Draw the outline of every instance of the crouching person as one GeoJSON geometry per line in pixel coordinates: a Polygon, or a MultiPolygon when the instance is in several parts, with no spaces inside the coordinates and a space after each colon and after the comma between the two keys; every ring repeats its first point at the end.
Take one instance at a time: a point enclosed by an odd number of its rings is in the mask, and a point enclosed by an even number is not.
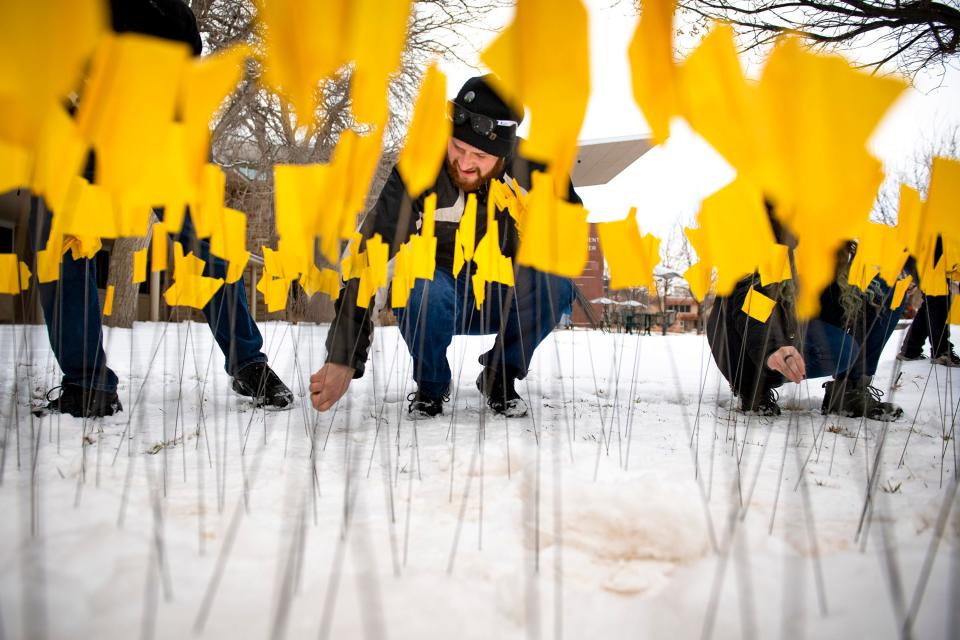
{"type": "Polygon", "coordinates": [[[882,350],[897,324],[903,308],[890,309],[890,289],[876,277],[864,292],[846,282],[854,249],[852,244],[838,254],[837,278],[820,296],[821,309],[817,317],[803,323],[797,323],[794,306],[795,290],[791,280],[762,287],[756,274],[740,281],[731,296],[717,298],[707,322],[708,339],[716,363],[738,398],[743,411],[769,416],[780,415],[776,389],[785,383],[831,376],[822,386],[825,390],[821,408],[822,413],[887,421],[898,419],[904,413],[898,405],[880,400],[883,393],[871,384],[882,350]],[[752,287],[776,302],[766,324],[755,320],[742,310],[746,296],[752,287]]]}
{"type": "MultiPolygon", "coordinates": [[[[418,279],[410,293],[407,307],[395,311],[402,335],[413,361],[413,376],[418,389],[410,395],[408,411],[413,419],[440,415],[449,396],[452,374],[446,353],[454,335],[497,334],[493,348],[479,358],[483,368],[476,382],[491,410],[508,417],[525,416],[528,407],[515,389],[515,381],[524,378],[535,349],[557,324],[561,311],[571,305],[574,297],[572,281],[524,267],[514,268],[514,287],[487,283],[483,304],[477,309],[471,278],[476,271],[469,262],[454,276],[454,260],[458,230],[468,194],[474,194],[478,203],[474,238],[483,239],[487,224],[487,200],[491,180],[516,181],[523,189],[530,189],[532,171],[545,168],[516,155],[516,130],[522,118],[496,94],[484,76],[467,80],[452,103],[453,136],[448,143],[446,160],[432,188],[416,199],[411,199],[395,166],[374,207],[360,227],[364,242],[377,233],[389,246],[391,258],[421,226],[426,195],[436,193],[435,234],[437,240],[436,269],[432,280],[418,279]]],[[[323,412],[333,406],[346,391],[352,379],[362,377],[372,334],[371,305],[358,307],[359,281],[353,278],[342,290],[328,337],[326,364],[310,378],[313,407],[323,412]]],[[[500,233],[499,243],[502,254],[513,257],[519,241],[514,220],[507,211],[498,210],[495,215],[500,233]]],[[[568,201],[582,202],[570,186],[568,201]]]]}

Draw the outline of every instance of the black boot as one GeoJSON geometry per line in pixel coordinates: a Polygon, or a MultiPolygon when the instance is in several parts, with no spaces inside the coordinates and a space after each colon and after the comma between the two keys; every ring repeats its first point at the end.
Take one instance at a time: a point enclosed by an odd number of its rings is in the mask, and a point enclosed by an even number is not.
{"type": "Polygon", "coordinates": [[[257,407],[266,406],[277,408],[284,408],[293,403],[293,395],[289,388],[284,384],[266,362],[255,362],[244,367],[235,373],[232,385],[233,390],[243,396],[251,397],[257,407]]]}
{"type": "Polygon", "coordinates": [[[867,377],[857,380],[844,379],[828,381],[822,385],[825,391],[821,409],[823,415],[830,414],[856,418],[864,416],[871,419],[881,421],[894,421],[903,415],[903,409],[894,403],[880,401],[883,392],[870,384],[872,378],[867,377]]]}
{"type": "Polygon", "coordinates": [[[481,393],[486,399],[488,406],[496,413],[508,417],[524,417],[528,411],[526,403],[515,390],[515,380],[508,375],[504,375],[501,371],[485,367],[477,379],[477,386],[481,393]]]}
{"type": "Polygon", "coordinates": [[[773,388],[758,388],[751,402],[748,402],[746,396],[741,396],[741,411],[748,412],[761,416],[778,416],[782,413],[778,403],[778,394],[773,388]]]}
{"type": "Polygon", "coordinates": [[[408,406],[408,413],[410,418],[414,420],[425,419],[431,418],[443,414],[443,403],[449,400],[449,395],[444,395],[439,397],[429,396],[419,390],[408,394],[407,399],[410,403],[408,406]]]}
{"type": "Polygon", "coordinates": [[[59,387],[60,395],[53,400],[49,397],[57,388],[51,389],[47,394],[47,404],[38,410],[34,411],[35,415],[41,416],[50,413],[60,413],[67,414],[80,418],[95,418],[113,415],[118,412],[122,411],[122,406],[116,391],[109,391],[97,389],[89,389],[76,385],[69,384],[59,387]]]}

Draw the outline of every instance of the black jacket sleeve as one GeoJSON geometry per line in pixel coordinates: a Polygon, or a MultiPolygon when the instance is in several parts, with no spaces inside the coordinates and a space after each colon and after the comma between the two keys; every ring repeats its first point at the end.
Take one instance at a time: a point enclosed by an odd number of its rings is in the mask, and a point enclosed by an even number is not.
{"type": "Polygon", "coordinates": [[[745,356],[755,363],[758,368],[764,368],[769,355],[783,346],[796,346],[796,331],[791,320],[793,311],[787,307],[787,303],[782,294],[782,284],[773,284],[762,287],[759,276],[755,274],[739,281],[733,292],[727,299],[727,308],[728,322],[732,322],[745,341],[745,356]],[[763,323],[749,316],[743,309],[744,302],[751,288],[776,301],[775,306],[767,322],[763,323]]]}
{"type": "MultiPolygon", "coordinates": [[[[355,369],[354,379],[361,377],[364,372],[373,330],[372,313],[373,309],[372,296],[366,308],[358,306],[359,280],[353,279],[346,282],[335,305],[335,316],[326,340],[327,362],[349,366],[355,369]]],[[[394,167],[373,208],[364,219],[359,230],[363,238],[360,249],[365,249],[365,241],[378,233],[382,240],[390,245],[389,255],[391,259],[416,230],[416,217],[414,212],[418,204],[410,199],[398,171],[394,167]]]]}

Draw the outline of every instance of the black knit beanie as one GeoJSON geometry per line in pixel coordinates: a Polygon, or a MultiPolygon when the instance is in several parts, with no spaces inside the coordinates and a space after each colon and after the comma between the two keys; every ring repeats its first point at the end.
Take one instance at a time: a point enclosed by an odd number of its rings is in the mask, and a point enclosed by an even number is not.
{"type": "MultiPolygon", "coordinates": [[[[498,95],[487,80],[490,75],[471,78],[464,83],[453,102],[473,113],[489,117],[495,120],[512,121],[519,125],[524,115],[515,111],[498,95]]],[[[459,125],[455,124],[453,130],[454,137],[485,152],[501,157],[509,156],[513,152],[516,138],[516,127],[508,126],[498,126],[488,135],[483,135],[475,131],[469,119],[459,125]]]]}
{"type": "Polygon", "coordinates": [[[181,0],[111,0],[110,4],[113,30],[118,33],[134,32],[186,43],[190,46],[195,56],[202,52],[202,43],[195,15],[189,7],[181,0]]]}

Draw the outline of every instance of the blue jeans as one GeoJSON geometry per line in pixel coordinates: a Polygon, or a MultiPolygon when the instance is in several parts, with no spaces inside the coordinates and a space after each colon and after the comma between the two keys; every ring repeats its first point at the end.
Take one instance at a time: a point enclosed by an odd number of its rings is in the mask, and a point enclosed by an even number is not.
{"type": "MultiPolygon", "coordinates": [[[[69,251],[63,258],[59,281],[39,285],[39,292],[51,347],[63,373],[62,383],[111,391],[117,388],[117,376],[107,365],[102,343],[102,328],[94,260],[75,260],[69,251]]],[[[263,339],[249,311],[245,290],[242,279],[233,284],[224,284],[203,309],[203,313],[225,358],[225,369],[231,375],[253,362],[266,362],[266,355],[262,353],[263,339]]],[[[175,239],[183,244],[185,252],[192,251],[206,263],[204,276],[225,278],[227,263],[210,255],[208,241],[197,239],[188,214],[182,229],[175,239]]],[[[30,218],[30,234],[35,251],[46,246],[51,218],[40,199],[33,197],[30,218]]]]}
{"type": "Polygon", "coordinates": [[[862,344],[838,326],[817,318],[807,323],[803,353],[807,379],[829,376],[854,380],[864,377],[872,377],[876,372],[879,359],[884,346],[894,331],[903,309],[903,305],[894,310],[889,309],[889,304],[884,304],[878,309],[865,304],[866,309],[864,323],[862,344]]]}
{"type": "Polygon", "coordinates": [[[454,335],[479,335],[498,334],[493,348],[479,357],[480,364],[499,369],[512,378],[524,378],[535,349],[557,324],[561,310],[571,305],[574,298],[573,283],[568,279],[543,273],[527,267],[515,268],[515,287],[493,283],[487,284],[484,304],[477,310],[468,268],[465,266],[456,280],[449,271],[436,269],[433,281],[417,280],[405,308],[395,310],[402,335],[412,357],[414,376],[420,392],[436,398],[447,392],[452,376],[446,353],[454,335]]]}

